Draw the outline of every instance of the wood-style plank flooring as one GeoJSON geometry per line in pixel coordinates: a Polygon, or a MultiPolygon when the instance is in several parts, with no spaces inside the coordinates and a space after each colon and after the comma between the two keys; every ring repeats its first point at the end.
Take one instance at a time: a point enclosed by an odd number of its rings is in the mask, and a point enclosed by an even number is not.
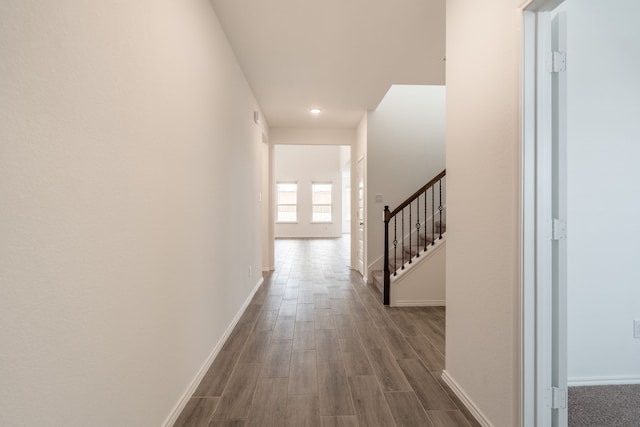
{"type": "Polygon", "coordinates": [[[452,393],[445,389],[439,376],[444,366],[445,312],[444,307],[408,308],[384,308],[378,291],[364,283],[358,274],[349,270],[349,236],[339,239],[308,239],[276,240],[276,271],[268,275],[177,421],[176,427],[195,426],[322,426],[366,427],[377,426],[474,427],[479,426],[452,393]]]}

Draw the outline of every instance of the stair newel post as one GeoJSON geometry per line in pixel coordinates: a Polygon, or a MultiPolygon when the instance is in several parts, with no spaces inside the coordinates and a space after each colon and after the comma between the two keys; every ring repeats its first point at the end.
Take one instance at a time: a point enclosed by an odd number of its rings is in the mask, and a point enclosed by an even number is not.
{"type": "Polygon", "coordinates": [[[439,182],[439,208],[438,206],[439,214],[439,240],[443,238],[442,233],[443,218],[442,217],[443,210],[442,199],[442,179],[440,179],[439,182]]]}
{"type": "Polygon", "coordinates": [[[385,206],[384,209],[384,252],[384,266],[383,289],[383,305],[389,305],[390,301],[390,281],[389,258],[389,225],[390,215],[389,206],[385,206]]]}

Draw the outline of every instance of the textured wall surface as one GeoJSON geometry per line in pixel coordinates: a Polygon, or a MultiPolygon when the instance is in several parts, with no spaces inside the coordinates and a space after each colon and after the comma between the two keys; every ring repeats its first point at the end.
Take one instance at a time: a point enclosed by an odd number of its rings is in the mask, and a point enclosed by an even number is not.
{"type": "Polygon", "coordinates": [[[0,283],[0,425],[101,426],[161,426],[187,389],[260,278],[260,146],[263,129],[253,123],[253,113],[258,107],[209,4],[198,1],[75,2],[4,1],[0,20],[0,283]]]}
{"type": "Polygon", "coordinates": [[[517,9],[522,1],[505,0],[451,0],[447,2],[446,147],[447,177],[447,254],[446,281],[447,319],[446,372],[495,427],[519,426],[520,366],[519,298],[520,278],[519,255],[520,251],[519,212],[520,184],[520,118],[519,95],[520,28],[521,16],[517,9]]]}

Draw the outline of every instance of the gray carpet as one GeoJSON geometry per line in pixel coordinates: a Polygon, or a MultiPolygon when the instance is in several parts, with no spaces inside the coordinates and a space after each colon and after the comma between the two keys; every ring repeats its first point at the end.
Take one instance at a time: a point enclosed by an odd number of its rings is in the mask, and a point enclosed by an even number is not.
{"type": "Polygon", "coordinates": [[[569,427],[640,427],[640,385],[617,385],[615,386],[592,386],[570,387],[568,397],[569,427]]]}

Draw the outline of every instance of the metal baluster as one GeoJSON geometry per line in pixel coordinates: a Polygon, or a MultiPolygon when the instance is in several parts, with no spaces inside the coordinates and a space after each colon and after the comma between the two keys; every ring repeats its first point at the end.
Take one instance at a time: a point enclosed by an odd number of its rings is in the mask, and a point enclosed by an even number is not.
{"type": "Polygon", "coordinates": [[[413,255],[412,254],[412,229],[411,231],[412,223],[412,215],[411,202],[408,207],[409,207],[409,226],[410,230],[409,235],[409,259],[408,263],[411,264],[412,262],[413,255]]]}
{"type": "Polygon", "coordinates": [[[404,234],[405,236],[404,229],[404,209],[402,209],[402,232],[401,236],[402,244],[402,265],[401,269],[404,270],[405,268],[404,264],[405,262],[404,240],[404,234]]]}
{"type": "Polygon", "coordinates": [[[424,213],[425,211],[424,218],[425,222],[424,227],[424,251],[427,251],[428,246],[427,235],[428,224],[427,211],[427,195],[428,189],[426,189],[424,195],[424,213]]]}
{"type": "MultiPolygon", "coordinates": [[[[446,231],[446,221],[447,223],[446,216],[446,211],[444,208],[444,204],[443,206],[443,215],[444,215],[443,219],[443,223],[445,228],[445,233],[446,231]]],[[[444,184],[444,199],[446,199],[446,182],[444,184]]],[[[444,179],[442,180],[446,181],[446,176],[442,178],[444,179]]],[[[446,200],[444,200],[444,203],[446,203],[446,200]]]]}
{"type": "Polygon", "coordinates": [[[432,197],[432,245],[435,245],[435,193],[434,195],[435,190],[434,187],[431,187],[432,197]]]}
{"type": "Polygon", "coordinates": [[[439,180],[439,215],[440,219],[439,226],[439,240],[443,238],[442,235],[442,213],[443,209],[442,200],[442,180],[439,180]]]}
{"type": "Polygon", "coordinates": [[[398,242],[397,237],[397,216],[398,215],[394,216],[394,239],[393,243],[394,247],[394,276],[397,276],[397,246],[398,242]]]}
{"type": "Polygon", "coordinates": [[[416,257],[420,256],[419,250],[420,246],[419,242],[420,234],[420,226],[421,228],[419,210],[420,207],[419,194],[416,200],[416,211],[417,217],[416,230],[417,228],[416,235],[416,240],[418,240],[416,243],[416,257]]]}

